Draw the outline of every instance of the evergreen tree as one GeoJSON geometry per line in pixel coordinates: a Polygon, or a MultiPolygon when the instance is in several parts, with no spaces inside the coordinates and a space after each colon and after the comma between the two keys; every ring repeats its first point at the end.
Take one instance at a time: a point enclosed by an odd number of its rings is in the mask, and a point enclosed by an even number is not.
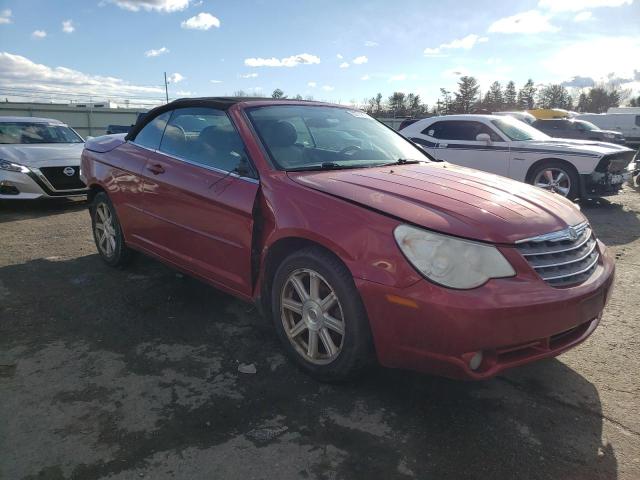
{"type": "Polygon", "coordinates": [[[532,79],[528,79],[524,86],[519,90],[517,98],[518,107],[524,110],[533,109],[535,106],[535,98],[536,90],[532,79]]]}
{"type": "Polygon", "coordinates": [[[455,94],[454,108],[457,113],[470,113],[478,100],[479,85],[477,81],[473,76],[461,76],[458,83],[458,90],[455,94]]]}
{"type": "Polygon", "coordinates": [[[512,110],[517,108],[517,94],[514,82],[513,81],[509,81],[506,86],[504,92],[503,98],[504,102],[504,108],[507,110],[512,110]]]}

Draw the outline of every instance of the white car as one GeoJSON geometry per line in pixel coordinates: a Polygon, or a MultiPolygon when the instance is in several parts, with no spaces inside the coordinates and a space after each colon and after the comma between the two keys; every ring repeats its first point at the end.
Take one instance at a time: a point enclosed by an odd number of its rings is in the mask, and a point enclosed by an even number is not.
{"type": "Polygon", "coordinates": [[[622,146],[601,142],[552,138],[523,122],[509,116],[485,115],[469,115],[431,117],[418,121],[402,129],[400,133],[421,146],[435,159],[489,172],[532,184],[560,194],[571,199],[608,195],[617,193],[629,176],[627,168],[634,155],[634,151],[622,146]]]}
{"type": "Polygon", "coordinates": [[[27,117],[0,117],[0,199],[29,199],[78,196],[87,194],[87,190],[79,175],[81,153],[84,146],[84,139],[67,125],[55,119],[27,117]]]}

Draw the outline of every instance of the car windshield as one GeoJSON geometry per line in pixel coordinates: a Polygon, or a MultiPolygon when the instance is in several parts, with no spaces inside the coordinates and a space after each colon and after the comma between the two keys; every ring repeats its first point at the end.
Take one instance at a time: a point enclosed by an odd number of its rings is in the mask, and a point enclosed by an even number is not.
{"type": "Polygon", "coordinates": [[[53,123],[33,122],[0,122],[0,144],[46,144],[57,143],[83,143],[83,139],[68,126],[53,123]]]}
{"type": "Polygon", "coordinates": [[[578,121],[574,121],[578,128],[582,130],[593,131],[600,130],[597,126],[592,123],[587,121],[580,120],[578,121]]]}
{"type": "Polygon", "coordinates": [[[543,140],[547,140],[552,138],[526,123],[511,117],[502,117],[504,118],[490,120],[502,133],[503,133],[510,139],[516,141],[543,140]]]}
{"type": "Polygon", "coordinates": [[[413,161],[429,161],[427,154],[393,131],[361,111],[344,108],[306,105],[279,105],[275,106],[254,107],[248,110],[248,116],[267,149],[277,168],[290,171],[330,168],[363,168],[398,162],[403,163],[413,161]]]}

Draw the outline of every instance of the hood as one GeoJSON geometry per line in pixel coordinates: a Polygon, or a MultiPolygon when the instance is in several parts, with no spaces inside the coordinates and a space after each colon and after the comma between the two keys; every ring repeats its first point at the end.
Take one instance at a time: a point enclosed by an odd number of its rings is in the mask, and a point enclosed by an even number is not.
{"type": "Polygon", "coordinates": [[[79,166],[84,143],[66,143],[64,144],[6,144],[0,145],[0,159],[30,167],[57,166],[79,166]]]}
{"type": "Polygon", "coordinates": [[[105,135],[92,138],[87,140],[85,147],[88,150],[94,151],[100,153],[104,153],[108,152],[121,145],[125,142],[126,133],[117,134],[105,135]]]}
{"type": "Polygon", "coordinates": [[[623,146],[605,142],[588,140],[567,139],[559,138],[550,138],[545,140],[534,140],[513,142],[513,146],[538,150],[547,150],[549,154],[554,152],[569,154],[574,153],[586,156],[600,157],[614,153],[627,152],[632,151],[628,148],[623,146]]]}
{"type": "Polygon", "coordinates": [[[426,164],[316,172],[289,172],[289,177],[301,185],[339,197],[382,212],[413,224],[444,233],[492,243],[511,244],[519,240],[562,229],[586,221],[585,217],[572,203],[563,197],[526,184],[483,172],[442,162],[426,164]]]}

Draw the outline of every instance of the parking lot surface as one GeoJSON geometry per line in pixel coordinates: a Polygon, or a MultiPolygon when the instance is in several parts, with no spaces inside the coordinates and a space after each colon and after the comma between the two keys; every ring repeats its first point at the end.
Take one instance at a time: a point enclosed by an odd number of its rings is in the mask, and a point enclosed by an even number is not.
{"type": "Polygon", "coordinates": [[[521,368],[484,383],[459,382],[403,371],[375,369],[359,381],[343,385],[320,384],[301,373],[284,358],[272,328],[252,307],[141,255],[127,270],[114,270],[101,263],[92,240],[89,216],[84,203],[0,204],[0,479],[86,479],[179,478],[190,479],[444,479],[640,479],[640,333],[640,193],[628,190],[612,199],[582,204],[599,237],[610,246],[617,259],[617,284],[600,327],[584,344],[560,357],[521,368]],[[255,365],[256,373],[240,373],[239,365],[255,365]]]}

